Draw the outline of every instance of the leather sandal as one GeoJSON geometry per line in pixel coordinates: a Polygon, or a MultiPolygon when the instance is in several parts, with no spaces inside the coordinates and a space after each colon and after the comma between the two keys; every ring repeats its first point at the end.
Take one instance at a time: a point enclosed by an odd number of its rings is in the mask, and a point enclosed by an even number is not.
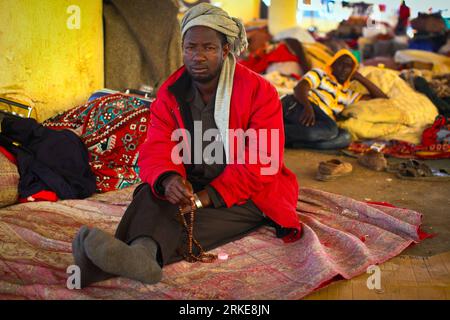
{"type": "Polygon", "coordinates": [[[416,161],[415,164],[405,168],[400,169],[397,173],[397,177],[403,179],[425,181],[450,181],[450,171],[445,169],[437,169],[431,168],[424,163],[416,161]]]}
{"type": "Polygon", "coordinates": [[[352,165],[347,162],[343,162],[338,159],[332,159],[324,162],[320,162],[316,176],[316,179],[322,181],[328,181],[336,179],[338,177],[349,175],[352,171],[352,165]]]}

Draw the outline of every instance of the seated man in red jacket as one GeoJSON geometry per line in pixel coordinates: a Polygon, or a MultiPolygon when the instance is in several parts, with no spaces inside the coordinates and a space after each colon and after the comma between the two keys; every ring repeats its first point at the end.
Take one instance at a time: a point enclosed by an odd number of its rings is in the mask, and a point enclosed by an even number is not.
{"type": "MultiPolygon", "coordinates": [[[[73,242],[73,252],[76,264],[81,268],[82,286],[114,276],[123,276],[151,284],[161,280],[163,266],[182,259],[186,254],[187,233],[180,221],[180,213],[188,214],[195,209],[193,237],[206,251],[240,238],[264,224],[275,226],[277,236],[287,242],[300,239],[301,227],[296,211],[298,186],[295,175],[283,165],[284,139],[282,109],[276,90],[266,80],[235,62],[235,55],[246,46],[245,30],[237,19],[231,18],[222,9],[203,3],[188,10],[182,22],[183,50],[184,66],[175,72],[160,88],[156,99],[152,105],[147,139],[140,149],[139,161],[140,175],[144,183],[136,188],[132,202],[125,212],[114,237],[98,229],[82,227],[73,242]]],[[[194,255],[201,253],[195,248],[194,255]]]]}

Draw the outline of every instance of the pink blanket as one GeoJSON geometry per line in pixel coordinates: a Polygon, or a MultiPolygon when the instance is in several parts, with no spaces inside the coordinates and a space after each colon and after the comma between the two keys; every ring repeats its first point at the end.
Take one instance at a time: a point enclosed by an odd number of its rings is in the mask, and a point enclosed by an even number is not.
{"type": "Polygon", "coordinates": [[[299,217],[304,224],[304,236],[297,242],[286,244],[274,236],[274,229],[264,227],[244,238],[214,250],[228,253],[230,259],[210,264],[181,262],[165,267],[162,281],[155,285],[147,285],[124,278],[111,279],[82,290],[70,290],[66,288],[66,268],[74,262],[71,253],[71,241],[81,225],[95,226],[113,233],[126,207],[130,201],[133,187],[122,190],[99,194],[84,200],[67,200],[54,203],[48,202],[26,203],[0,209],[0,299],[300,299],[337,276],[348,279],[365,272],[369,265],[381,263],[397,255],[412,243],[420,241],[418,231],[421,221],[421,214],[411,210],[370,205],[343,196],[306,188],[301,189],[298,207],[299,217]]]}

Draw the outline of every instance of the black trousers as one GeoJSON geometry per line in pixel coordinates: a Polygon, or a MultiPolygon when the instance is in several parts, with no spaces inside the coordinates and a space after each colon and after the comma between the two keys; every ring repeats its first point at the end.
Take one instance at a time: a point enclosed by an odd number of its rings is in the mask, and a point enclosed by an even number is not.
{"type": "Polygon", "coordinates": [[[338,128],[336,122],[317,106],[313,106],[315,121],[314,125],[309,127],[303,125],[298,121],[303,112],[304,106],[298,102],[291,94],[282,99],[286,146],[291,147],[304,147],[316,149],[338,149],[347,147],[351,142],[351,137],[347,131],[338,128]]]}
{"type": "MultiPolygon", "coordinates": [[[[161,266],[169,264],[183,259],[182,254],[186,248],[187,234],[178,217],[178,207],[167,201],[161,200],[154,196],[149,185],[145,183],[136,188],[131,202],[117,228],[115,237],[128,244],[137,238],[145,236],[153,239],[159,245],[158,260],[161,266]]],[[[263,225],[268,223],[269,221],[251,200],[242,205],[238,205],[228,208],[203,208],[196,211],[193,232],[194,237],[203,247],[207,251],[232,241],[239,239],[263,225]]]]}
{"type": "Polygon", "coordinates": [[[438,109],[439,113],[445,116],[446,117],[450,117],[450,103],[447,101],[438,97],[436,93],[434,91],[429,85],[427,81],[422,77],[418,76],[414,78],[414,86],[416,90],[426,95],[433,103],[438,109]]]}

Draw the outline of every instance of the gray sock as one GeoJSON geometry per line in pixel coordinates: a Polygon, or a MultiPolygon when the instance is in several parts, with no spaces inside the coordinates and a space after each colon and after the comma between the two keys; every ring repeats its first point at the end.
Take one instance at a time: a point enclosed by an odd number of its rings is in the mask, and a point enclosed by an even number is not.
{"type": "Polygon", "coordinates": [[[149,284],[153,284],[159,282],[162,277],[162,269],[158,263],[156,258],[157,250],[157,244],[150,238],[139,238],[134,241],[132,245],[128,245],[101,230],[93,228],[85,240],[85,247],[87,255],[92,261],[96,265],[106,272],[140,281],[149,284]]]}
{"type": "Polygon", "coordinates": [[[72,251],[74,258],[75,264],[80,267],[81,275],[81,287],[83,288],[93,283],[105,280],[114,277],[114,275],[105,272],[92,263],[92,262],[87,256],[84,247],[84,240],[88,235],[90,231],[87,226],[82,226],[75,237],[72,243],[72,251]]]}

